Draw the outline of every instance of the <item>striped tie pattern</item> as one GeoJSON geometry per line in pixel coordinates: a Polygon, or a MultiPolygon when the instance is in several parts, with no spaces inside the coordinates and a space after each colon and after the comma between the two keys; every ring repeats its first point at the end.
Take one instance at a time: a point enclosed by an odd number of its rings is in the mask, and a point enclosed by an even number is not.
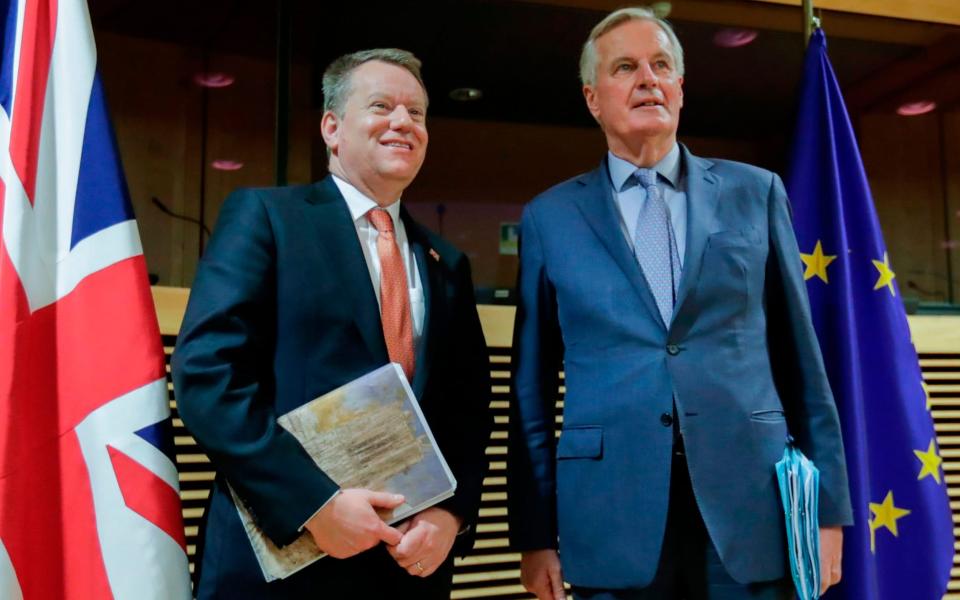
{"type": "Polygon", "coordinates": [[[664,323],[668,327],[671,322],[680,274],[680,265],[678,249],[670,218],[670,214],[657,183],[657,174],[654,170],[640,168],[634,175],[646,192],[647,198],[638,216],[634,245],[636,257],[656,301],[657,306],[664,323]]]}
{"type": "Polygon", "coordinates": [[[393,222],[389,214],[384,209],[372,209],[367,214],[368,221],[378,230],[377,247],[380,263],[381,318],[384,336],[390,361],[401,365],[409,381],[413,381],[415,355],[414,354],[412,320],[406,271],[395,237],[393,222]]]}

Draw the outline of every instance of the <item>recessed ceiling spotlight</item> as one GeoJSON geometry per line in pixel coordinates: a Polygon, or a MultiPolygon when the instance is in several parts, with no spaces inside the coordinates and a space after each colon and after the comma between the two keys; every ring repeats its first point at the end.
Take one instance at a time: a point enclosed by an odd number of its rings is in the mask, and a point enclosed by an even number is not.
{"type": "Polygon", "coordinates": [[[222,88],[232,85],[235,81],[235,77],[226,73],[218,72],[210,72],[206,73],[198,73],[194,75],[193,80],[199,86],[209,88],[222,88]]]}
{"type": "Polygon", "coordinates": [[[896,113],[902,116],[915,116],[925,114],[935,110],[937,105],[934,101],[919,101],[906,103],[897,108],[896,113]]]}
{"type": "Polygon", "coordinates": [[[720,47],[727,48],[735,48],[744,46],[749,44],[757,38],[758,34],[757,30],[733,28],[726,28],[716,32],[713,38],[714,44],[720,47]]]}
{"type": "Polygon", "coordinates": [[[244,165],[244,163],[240,161],[229,159],[216,159],[211,162],[211,167],[217,170],[226,171],[235,171],[241,169],[244,165]]]}
{"type": "Polygon", "coordinates": [[[452,100],[464,102],[475,101],[480,100],[483,96],[483,91],[477,88],[463,87],[461,88],[456,88],[449,93],[449,96],[452,100]]]}

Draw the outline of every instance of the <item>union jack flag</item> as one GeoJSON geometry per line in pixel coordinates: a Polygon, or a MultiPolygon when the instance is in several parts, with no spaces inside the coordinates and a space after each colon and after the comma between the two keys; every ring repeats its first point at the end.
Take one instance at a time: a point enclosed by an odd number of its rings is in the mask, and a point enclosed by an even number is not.
{"type": "Polygon", "coordinates": [[[0,0],[0,223],[3,232],[0,247],[0,599],[190,598],[190,589],[176,468],[167,450],[169,413],[163,353],[142,250],[104,101],[88,8],[83,0],[0,0]]]}

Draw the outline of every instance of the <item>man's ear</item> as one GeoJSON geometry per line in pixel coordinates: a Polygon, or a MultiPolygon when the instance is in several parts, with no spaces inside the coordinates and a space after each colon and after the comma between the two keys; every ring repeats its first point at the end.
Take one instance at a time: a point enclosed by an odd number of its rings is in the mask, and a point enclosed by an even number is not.
{"type": "Polygon", "coordinates": [[[684,79],[681,75],[678,79],[679,89],[680,108],[684,107],[683,106],[683,87],[684,79]]]}
{"type": "Polygon", "coordinates": [[[321,119],[321,133],[325,143],[332,153],[336,153],[338,145],[339,135],[339,119],[334,112],[328,110],[323,115],[321,119]]]}
{"type": "Polygon", "coordinates": [[[602,123],[599,117],[600,110],[599,109],[599,104],[596,91],[591,85],[584,85],[582,89],[583,93],[588,109],[598,123],[602,123]]]}

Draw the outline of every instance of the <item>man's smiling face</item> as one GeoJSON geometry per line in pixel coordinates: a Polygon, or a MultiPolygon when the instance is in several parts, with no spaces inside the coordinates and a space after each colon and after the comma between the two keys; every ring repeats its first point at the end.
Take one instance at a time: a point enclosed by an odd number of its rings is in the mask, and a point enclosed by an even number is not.
{"type": "Polygon", "coordinates": [[[423,163],[428,142],[426,123],[426,94],[417,79],[403,67],[380,61],[370,61],[359,66],[350,74],[349,95],[345,102],[342,115],[334,116],[329,130],[325,130],[333,159],[350,182],[362,189],[380,190],[385,182],[391,187],[405,188],[415,177],[423,163]]]}

